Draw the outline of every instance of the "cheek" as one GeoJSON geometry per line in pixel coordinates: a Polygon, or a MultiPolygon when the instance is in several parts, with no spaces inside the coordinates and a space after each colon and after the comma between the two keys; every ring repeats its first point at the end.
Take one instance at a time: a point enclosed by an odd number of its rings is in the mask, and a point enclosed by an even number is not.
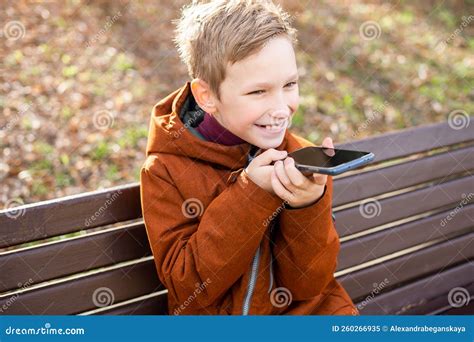
{"type": "Polygon", "coordinates": [[[249,129],[259,117],[252,114],[257,112],[251,110],[253,109],[246,107],[242,107],[240,108],[234,108],[234,109],[228,119],[228,122],[233,129],[237,132],[242,133],[249,130],[249,129]]]}
{"type": "Polygon", "coordinates": [[[259,120],[261,116],[265,109],[261,104],[257,103],[253,103],[249,101],[243,106],[241,106],[233,112],[236,113],[236,121],[242,126],[248,127],[254,125],[255,121],[259,120]]]}
{"type": "Polygon", "coordinates": [[[298,90],[296,90],[291,96],[289,100],[289,105],[295,112],[297,108],[298,108],[300,99],[298,90]]]}

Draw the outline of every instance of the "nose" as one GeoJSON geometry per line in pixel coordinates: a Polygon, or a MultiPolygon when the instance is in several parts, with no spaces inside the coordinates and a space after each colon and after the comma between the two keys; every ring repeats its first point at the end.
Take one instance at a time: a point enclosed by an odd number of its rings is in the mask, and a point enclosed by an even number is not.
{"type": "Polygon", "coordinates": [[[290,115],[290,110],[287,105],[286,108],[273,109],[270,114],[271,117],[276,120],[286,120],[290,115]]]}
{"type": "Polygon", "coordinates": [[[288,119],[288,118],[291,114],[291,110],[287,102],[287,100],[285,96],[282,92],[278,92],[273,100],[273,104],[272,108],[270,112],[270,115],[273,120],[280,121],[284,121],[288,119]]]}
{"type": "Polygon", "coordinates": [[[274,105],[273,107],[274,111],[274,115],[280,116],[289,116],[291,111],[289,107],[288,100],[283,91],[280,91],[276,92],[275,97],[272,101],[274,105]]]}
{"type": "Polygon", "coordinates": [[[285,110],[284,108],[273,110],[270,116],[270,122],[272,125],[276,125],[283,128],[284,127],[289,127],[289,123],[290,111],[288,107],[285,110]]]}
{"type": "Polygon", "coordinates": [[[286,91],[282,88],[280,88],[276,93],[276,95],[279,101],[282,105],[286,105],[288,100],[288,95],[286,91]]]}

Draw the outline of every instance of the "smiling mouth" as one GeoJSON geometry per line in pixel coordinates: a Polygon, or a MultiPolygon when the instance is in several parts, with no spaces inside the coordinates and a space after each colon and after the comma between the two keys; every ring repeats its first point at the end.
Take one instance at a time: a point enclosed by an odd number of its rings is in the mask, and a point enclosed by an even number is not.
{"type": "Polygon", "coordinates": [[[263,125],[255,124],[258,128],[263,129],[266,131],[271,132],[279,132],[285,128],[287,126],[285,125],[280,124],[276,125],[263,125]]]}

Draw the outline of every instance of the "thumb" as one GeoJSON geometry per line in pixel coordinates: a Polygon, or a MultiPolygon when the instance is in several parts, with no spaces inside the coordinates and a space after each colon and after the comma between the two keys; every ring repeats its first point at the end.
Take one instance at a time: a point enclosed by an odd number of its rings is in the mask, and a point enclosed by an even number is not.
{"type": "Polygon", "coordinates": [[[322,143],[322,147],[330,148],[334,148],[333,142],[331,138],[330,137],[326,137],[323,141],[322,143]]]}
{"type": "MultiPolygon", "coordinates": [[[[326,184],[328,176],[324,174],[314,173],[313,176],[313,180],[315,184],[321,185],[321,186],[326,184]]],[[[323,141],[322,143],[322,147],[327,148],[334,148],[334,146],[331,138],[330,137],[326,137],[323,141]]],[[[331,156],[333,156],[334,155],[334,151],[326,151],[325,153],[331,156]]]]}

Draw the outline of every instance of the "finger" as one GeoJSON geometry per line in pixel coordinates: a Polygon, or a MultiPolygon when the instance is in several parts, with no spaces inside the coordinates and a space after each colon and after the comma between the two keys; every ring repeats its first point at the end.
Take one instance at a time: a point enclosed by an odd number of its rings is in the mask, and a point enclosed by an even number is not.
{"type": "Polygon", "coordinates": [[[273,190],[278,197],[285,201],[290,201],[293,196],[293,194],[284,187],[279,180],[277,175],[276,174],[275,170],[273,170],[271,174],[271,182],[273,190]]]}
{"type": "Polygon", "coordinates": [[[293,186],[299,188],[304,188],[309,185],[308,180],[308,178],[301,173],[296,167],[293,158],[290,157],[285,159],[284,164],[286,172],[293,186]]]}
{"type": "Polygon", "coordinates": [[[271,164],[271,162],[285,158],[287,155],[287,151],[282,151],[274,149],[269,149],[259,155],[252,160],[255,166],[262,166],[271,164]]]}
{"type": "Polygon", "coordinates": [[[333,138],[327,137],[323,140],[322,145],[322,147],[330,148],[334,148],[333,142],[332,139],[333,138]]]}
{"type": "Polygon", "coordinates": [[[324,148],[323,152],[327,155],[331,157],[333,157],[335,154],[334,146],[331,138],[330,137],[326,137],[323,141],[322,143],[322,147],[324,148]]]}
{"type": "Polygon", "coordinates": [[[327,181],[327,175],[323,174],[314,173],[313,176],[313,183],[319,185],[325,185],[327,181]]]}
{"type": "MultiPolygon", "coordinates": [[[[314,175],[313,173],[313,181],[315,184],[322,185],[326,184],[327,180],[327,175],[315,173],[314,175]]],[[[322,145],[322,147],[330,148],[334,148],[334,147],[332,139],[333,138],[327,137],[323,140],[322,145]]]]}
{"type": "Polygon", "coordinates": [[[277,161],[274,165],[274,169],[277,176],[279,180],[287,190],[291,191],[290,192],[294,190],[294,187],[285,170],[284,165],[282,161],[277,161]]]}

